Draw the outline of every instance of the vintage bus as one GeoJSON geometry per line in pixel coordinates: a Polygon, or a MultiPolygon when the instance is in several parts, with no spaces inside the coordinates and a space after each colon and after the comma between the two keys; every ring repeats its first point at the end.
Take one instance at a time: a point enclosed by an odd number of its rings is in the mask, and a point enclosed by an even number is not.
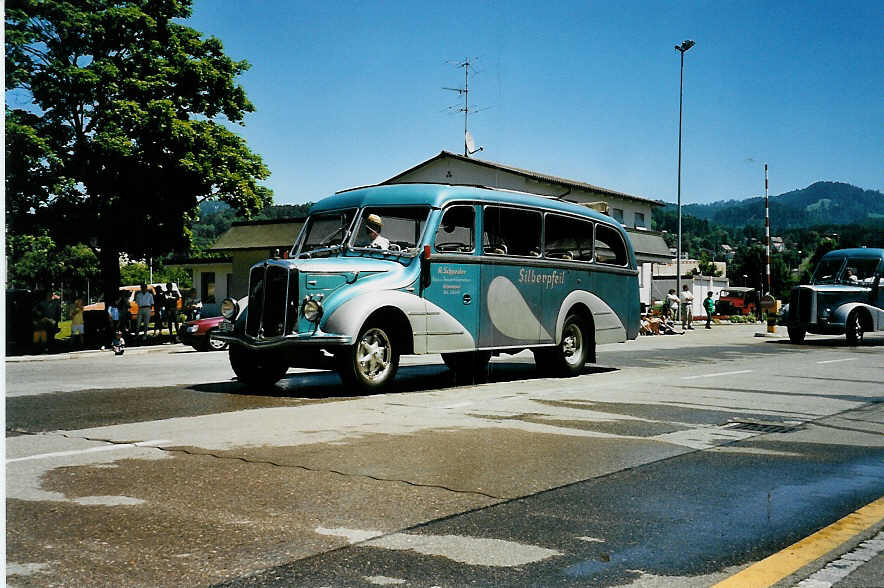
{"type": "Polygon", "coordinates": [[[640,309],[636,262],[628,235],[615,220],[584,206],[554,198],[479,187],[429,184],[401,184],[353,189],[324,199],[314,206],[288,257],[263,261],[250,268],[248,301],[244,306],[229,298],[222,303],[223,322],[219,337],[230,342],[230,363],[241,382],[265,385],[278,381],[291,366],[336,369],[344,382],[367,392],[388,386],[403,354],[441,354],[446,364],[460,376],[485,369],[491,355],[512,354],[530,348],[544,373],[566,376],[579,374],[587,361],[595,361],[595,345],[637,338],[640,309]]]}

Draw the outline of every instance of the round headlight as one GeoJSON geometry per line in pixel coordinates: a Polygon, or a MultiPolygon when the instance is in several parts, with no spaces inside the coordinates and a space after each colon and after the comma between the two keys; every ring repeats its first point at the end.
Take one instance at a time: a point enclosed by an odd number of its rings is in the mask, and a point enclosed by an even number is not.
{"type": "Polygon", "coordinates": [[[323,310],[321,304],[319,301],[312,299],[307,299],[302,306],[302,314],[306,320],[316,323],[321,319],[323,310]]]}
{"type": "Polygon", "coordinates": [[[237,315],[239,311],[238,304],[234,300],[229,298],[225,298],[222,302],[220,308],[221,315],[228,320],[233,320],[237,315]]]}

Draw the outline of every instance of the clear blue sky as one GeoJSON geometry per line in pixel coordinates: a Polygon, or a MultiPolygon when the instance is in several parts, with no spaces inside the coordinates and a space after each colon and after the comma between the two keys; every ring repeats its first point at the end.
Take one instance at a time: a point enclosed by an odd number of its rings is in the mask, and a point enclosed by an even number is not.
{"type": "Polygon", "coordinates": [[[463,86],[463,70],[450,62],[475,57],[476,75],[470,78],[470,103],[486,110],[470,116],[470,132],[485,150],[476,157],[670,202],[676,201],[679,69],[677,43],[690,38],[698,44],[686,54],[682,199],[684,205],[763,194],[763,162],[770,164],[770,195],[804,187],[818,180],[840,181],[884,191],[884,9],[879,1],[682,2],[459,2],[329,2],[274,0],[196,0],[188,25],[221,39],[230,57],[249,60],[253,68],[238,79],[257,108],[239,131],[270,168],[276,203],[315,201],[340,189],[379,182],[444,150],[463,153],[463,116],[446,110],[461,103],[457,94],[441,88],[463,86]]]}

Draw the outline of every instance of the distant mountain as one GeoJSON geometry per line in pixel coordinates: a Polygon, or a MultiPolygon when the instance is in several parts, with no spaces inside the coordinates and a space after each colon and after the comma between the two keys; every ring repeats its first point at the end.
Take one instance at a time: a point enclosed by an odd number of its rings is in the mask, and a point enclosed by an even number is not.
{"type": "MultiPolygon", "coordinates": [[[[805,188],[770,197],[771,232],[777,233],[787,229],[826,225],[864,224],[884,219],[884,192],[867,190],[845,183],[820,181],[805,188]]],[[[691,204],[682,206],[682,213],[729,227],[739,227],[747,225],[764,225],[764,198],[757,197],[744,200],[719,201],[709,204],[691,204]]]]}

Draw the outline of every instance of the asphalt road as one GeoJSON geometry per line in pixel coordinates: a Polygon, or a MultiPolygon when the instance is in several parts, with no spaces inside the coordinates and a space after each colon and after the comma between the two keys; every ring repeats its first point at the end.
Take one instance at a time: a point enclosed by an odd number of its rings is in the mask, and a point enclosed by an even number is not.
{"type": "MultiPolygon", "coordinates": [[[[754,336],[757,326],[724,326],[677,335],[599,347],[599,362],[575,379],[538,379],[530,354],[495,358],[485,382],[460,386],[436,357],[405,359],[395,389],[383,395],[351,397],[334,374],[293,369],[279,385],[258,391],[236,383],[223,353],[197,353],[181,346],[132,350],[120,358],[107,353],[6,364],[7,476],[7,579],[10,585],[110,585],[361,586],[564,585],[707,586],[724,579],[884,496],[884,338],[872,338],[856,349],[835,338],[811,337],[805,346],[754,336]]],[[[784,576],[781,585],[793,585],[860,544],[881,530],[876,523],[784,576]]],[[[880,550],[864,547],[873,561],[839,582],[844,586],[884,584],[880,550]]]]}

